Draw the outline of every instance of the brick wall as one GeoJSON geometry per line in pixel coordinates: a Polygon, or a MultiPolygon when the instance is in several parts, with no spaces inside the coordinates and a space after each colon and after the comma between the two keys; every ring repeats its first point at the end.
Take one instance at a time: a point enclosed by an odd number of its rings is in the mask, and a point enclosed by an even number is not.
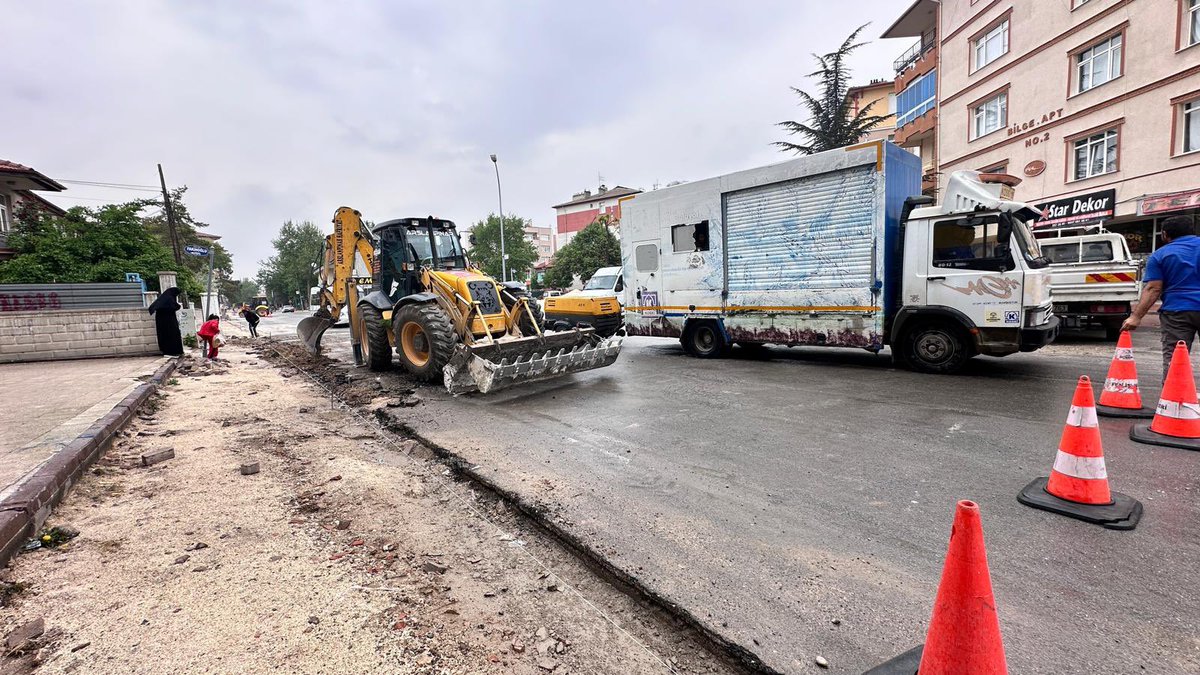
{"type": "Polygon", "coordinates": [[[35,312],[0,312],[0,363],[55,360],[125,355],[157,355],[158,351],[154,318],[144,309],[82,309],[35,312]]]}

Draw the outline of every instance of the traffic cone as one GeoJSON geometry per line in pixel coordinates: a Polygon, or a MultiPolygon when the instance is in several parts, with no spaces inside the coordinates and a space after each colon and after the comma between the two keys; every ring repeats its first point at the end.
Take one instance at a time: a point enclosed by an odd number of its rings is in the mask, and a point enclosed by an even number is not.
{"type": "Polygon", "coordinates": [[[1111,529],[1129,530],[1135,528],[1142,514],[1142,504],[1131,497],[1110,491],[1090,379],[1084,376],[1079,379],[1050,476],[1033,479],[1016,497],[1022,504],[1098,524],[1111,529]]]}
{"type": "Polygon", "coordinates": [[[869,671],[865,675],[961,675],[1004,675],[1008,672],[991,583],[978,504],[964,500],[958,502],[942,575],[935,601],[925,644],[869,671]]]}
{"type": "Polygon", "coordinates": [[[1144,407],[1140,393],[1130,331],[1121,331],[1116,348],[1097,407],[1097,413],[1102,416],[1122,418],[1148,418],[1153,416],[1153,411],[1144,407]]]}
{"type": "Polygon", "coordinates": [[[1175,348],[1153,420],[1149,425],[1138,424],[1131,427],[1129,435],[1132,440],[1143,443],[1194,450],[1200,450],[1200,411],[1190,358],[1185,342],[1179,341],[1175,348]]]}

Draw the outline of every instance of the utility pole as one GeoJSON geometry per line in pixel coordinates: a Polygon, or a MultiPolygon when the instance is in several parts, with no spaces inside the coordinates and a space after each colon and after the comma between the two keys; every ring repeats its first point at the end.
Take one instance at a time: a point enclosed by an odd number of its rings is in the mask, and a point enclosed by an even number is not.
{"type": "Polygon", "coordinates": [[[507,255],[505,249],[504,220],[502,202],[502,195],[500,177],[498,170],[497,156],[491,153],[490,158],[494,165],[496,174],[498,194],[500,225],[500,237],[502,260],[502,281],[508,281],[507,268],[507,255]]]}
{"type": "Polygon", "coordinates": [[[182,254],[172,206],[165,182],[164,174],[161,164],[157,164],[160,178],[160,182],[164,203],[164,210],[168,225],[168,228],[173,250],[173,254],[176,264],[182,264],[182,254]]]}

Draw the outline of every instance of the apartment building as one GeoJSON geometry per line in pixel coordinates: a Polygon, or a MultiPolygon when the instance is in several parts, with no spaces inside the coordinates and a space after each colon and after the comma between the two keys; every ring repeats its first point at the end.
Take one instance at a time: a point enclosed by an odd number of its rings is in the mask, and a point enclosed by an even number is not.
{"type": "Polygon", "coordinates": [[[894,82],[890,80],[873,79],[868,84],[850,87],[847,93],[847,98],[849,105],[848,114],[851,119],[865,109],[868,115],[883,117],[861,141],[892,140],[896,126],[895,115],[896,95],[894,89],[894,82]]]}
{"type": "Polygon", "coordinates": [[[538,257],[536,263],[549,263],[555,251],[552,238],[553,230],[549,227],[540,227],[532,225],[532,221],[528,221],[523,229],[525,239],[532,243],[537,251],[538,257]]]}
{"type": "Polygon", "coordinates": [[[594,194],[589,188],[573,195],[571,200],[553,206],[556,213],[555,236],[555,251],[566,245],[577,233],[602,215],[607,215],[612,221],[619,222],[621,202],[626,198],[638,194],[641,190],[620,186],[609,188],[602,183],[594,194]]]}
{"type": "MultiPolygon", "coordinates": [[[[935,19],[933,56],[936,160],[938,187],[943,187],[952,171],[967,169],[1004,171],[1024,179],[1016,194],[1046,211],[1040,228],[1102,224],[1125,235],[1134,253],[1145,254],[1154,249],[1159,224],[1166,216],[1200,214],[1200,0],[1066,0],[1047,2],[1004,0],[922,0],[913,4],[903,17],[932,10],[935,19]]],[[[898,126],[904,121],[903,104],[899,104],[898,126]]]]}

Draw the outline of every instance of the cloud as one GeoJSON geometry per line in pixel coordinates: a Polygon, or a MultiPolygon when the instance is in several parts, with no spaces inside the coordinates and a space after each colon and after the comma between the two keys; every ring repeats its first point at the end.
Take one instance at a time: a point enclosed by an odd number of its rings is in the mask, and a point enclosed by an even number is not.
{"type": "MultiPolygon", "coordinates": [[[[23,3],[7,9],[7,51],[22,57],[0,63],[10,96],[0,118],[13,133],[0,155],[56,177],[154,185],[160,161],[171,184],[188,184],[189,208],[230,246],[237,274],[249,276],[270,253],[270,240],[285,220],[310,220],[325,226],[337,206],[352,205],[372,220],[433,213],[468,226],[496,209],[495,178],[488,154],[499,154],[506,210],[549,226],[554,204],[598,181],[646,188],[675,179],[693,179],[785,159],[768,145],[782,136],[773,123],[801,115],[788,85],[808,86],[802,76],[813,69],[810,53],[829,51],[863,20],[874,20],[866,35],[880,33],[903,8],[885,0],[856,2],[853,21],[841,7],[824,2],[625,2],[374,2],[340,3],[223,0],[214,2],[23,3]]],[[[891,75],[890,61],[908,45],[880,41],[862,50],[853,61],[859,81],[891,75]]],[[[78,187],[52,200],[65,205],[98,203],[75,197],[126,199],[147,194],[78,187]]]]}

